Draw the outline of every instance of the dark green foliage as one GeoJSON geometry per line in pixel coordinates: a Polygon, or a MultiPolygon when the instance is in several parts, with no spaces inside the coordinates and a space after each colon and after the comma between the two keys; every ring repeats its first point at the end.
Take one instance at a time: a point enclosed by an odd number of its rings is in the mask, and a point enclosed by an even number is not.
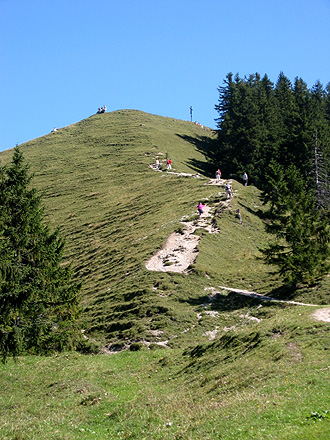
{"type": "Polygon", "coordinates": [[[289,283],[305,282],[311,285],[329,271],[329,240],[328,220],[326,211],[317,208],[329,206],[329,186],[328,181],[330,158],[329,85],[325,91],[318,81],[310,91],[302,79],[296,78],[293,86],[284,74],[280,73],[276,85],[272,84],[266,75],[262,80],[258,74],[241,79],[237,74],[234,79],[232,74],[227,75],[224,86],[219,88],[219,103],[216,107],[219,113],[218,126],[217,166],[221,167],[223,173],[240,179],[245,170],[249,176],[249,180],[264,190],[264,203],[270,202],[268,231],[276,236],[276,242],[263,251],[267,262],[278,266],[280,275],[289,283]]]}
{"type": "Polygon", "coordinates": [[[241,79],[237,74],[234,79],[232,74],[228,74],[224,86],[219,88],[219,103],[215,108],[219,112],[218,127],[218,144],[216,154],[216,161],[220,166],[224,176],[231,176],[240,180],[244,170],[252,177],[256,184],[262,178],[262,169],[273,154],[272,148],[276,142],[276,112],[273,85],[266,75],[262,80],[258,74],[251,75],[247,78],[241,79]]]}
{"type": "Polygon", "coordinates": [[[290,284],[302,283],[313,284],[329,272],[330,266],[329,262],[330,252],[329,244],[330,238],[329,220],[325,211],[317,208],[314,187],[310,188],[306,180],[294,165],[284,169],[276,163],[272,163],[268,177],[267,191],[263,194],[265,201],[270,203],[268,214],[271,222],[266,225],[267,230],[275,236],[275,241],[262,251],[267,263],[277,265],[279,274],[290,284]]]}
{"type": "Polygon", "coordinates": [[[279,164],[286,167],[293,163],[306,176],[313,171],[313,164],[315,137],[317,135],[324,159],[329,158],[330,145],[329,86],[324,90],[321,84],[317,82],[310,91],[302,79],[297,77],[293,85],[285,75],[281,72],[275,85],[270,81],[266,75],[261,79],[258,73],[243,79],[236,75],[228,74],[223,86],[219,88],[219,102],[215,108],[219,112],[218,125],[218,140],[214,158],[215,166],[220,166],[225,178],[231,176],[240,180],[244,170],[248,173],[250,182],[262,188],[265,183],[265,169],[272,159],[276,160],[279,164]]]}
{"type": "Polygon", "coordinates": [[[58,228],[53,233],[43,222],[44,213],[41,204],[41,197],[34,188],[30,188],[32,176],[19,149],[15,147],[12,164],[1,169],[0,184],[0,334],[1,353],[4,361],[8,355],[16,355],[25,350],[37,353],[66,348],[72,344],[74,321],[78,313],[78,293],[81,285],[71,282],[72,269],[70,264],[61,264],[64,248],[64,240],[60,237],[58,228]]]}

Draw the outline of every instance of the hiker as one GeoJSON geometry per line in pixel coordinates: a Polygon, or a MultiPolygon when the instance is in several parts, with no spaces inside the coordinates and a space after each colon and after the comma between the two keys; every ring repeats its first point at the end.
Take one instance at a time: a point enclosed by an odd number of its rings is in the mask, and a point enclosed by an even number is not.
{"type": "Polygon", "coordinates": [[[220,183],[219,182],[221,178],[221,173],[220,169],[218,169],[215,174],[216,179],[216,183],[220,183]]]}
{"type": "Polygon", "coordinates": [[[242,225],[242,219],[241,214],[239,209],[237,209],[236,212],[236,216],[239,220],[242,225]]]}
{"type": "Polygon", "coordinates": [[[171,159],[168,159],[167,162],[167,169],[170,170],[171,170],[172,166],[171,165],[172,163],[171,159]]]}
{"type": "Polygon", "coordinates": [[[160,162],[158,158],[156,158],[155,165],[155,169],[159,170],[159,168],[160,162]]]}
{"type": "Polygon", "coordinates": [[[232,186],[228,183],[226,183],[225,188],[225,190],[227,198],[228,199],[232,197],[232,186]]]}
{"type": "Polygon", "coordinates": [[[244,185],[245,186],[247,186],[248,182],[248,176],[246,172],[245,171],[242,177],[244,185]]]}
{"type": "Polygon", "coordinates": [[[199,219],[203,213],[203,209],[205,205],[204,205],[200,202],[197,207],[197,208],[199,215],[199,219]]]}

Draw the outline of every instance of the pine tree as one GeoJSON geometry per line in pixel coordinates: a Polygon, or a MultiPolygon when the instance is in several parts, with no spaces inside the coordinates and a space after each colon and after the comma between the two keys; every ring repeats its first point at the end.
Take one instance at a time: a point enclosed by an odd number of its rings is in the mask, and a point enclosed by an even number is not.
{"type": "Polygon", "coordinates": [[[41,203],[41,197],[35,188],[31,188],[32,175],[18,147],[15,147],[11,166],[2,167],[0,173],[0,343],[3,361],[10,355],[15,356],[25,350],[37,353],[68,348],[75,338],[75,320],[79,314],[78,295],[81,285],[72,281],[72,265],[61,265],[64,249],[64,241],[60,236],[58,228],[53,233],[43,221],[44,213],[41,203]]]}
{"type": "Polygon", "coordinates": [[[220,116],[218,119],[218,152],[217,156],[220,167],[225,175],[231,175],[237,178],[245,171],[246,164],[251,163],[250,158],[250,152],[254,150],[253,141],[253,133],[256,127],[257,121],[252,95],[252,91],[246,79],[241,79],[237,74],[233,80],[232,74],[228,74],[225,82],[225,86],[219,88],[219,104],[215,107],[220,116]]]}
{"type": "Polygon", "coordinates": [[[314,132],[312,124],[311,111],[311,100],[310,93],[305,82],[300,78],[296,78],[294,84],[293,93],[294,103],[292,111],[290,127],[290,140],[288,143],[290,153],[289,158],[289,163],[293,163],[307,176],[310,172],[310,167],[311,159],[313,156],[314,136],[314,132]]]}
{"type": "Polygon", "coordinates": [[[289,79],[281,72],[278,78],[275,88],[275,95],[278,124],[277,128],[278,132],[278,147],[276,155],[274,159],[282,165],[287,166],[292,162],[293,151],[291,149],[291,134],[293,126],[292,115],[295,107],[292,85],[289,79]]]}
{"type": "Polygon", "coordinates": [[[269,246],[261,250],[267,263],[278,267],[278,272],[286,282],[295,285],[300,282],[314,284],[330,271],[330,249],[329,245],[330,235],[329,220],[325,211],[317,208],[315,190],[309,187],[305,179],[293,164],[285,170],[278,165],[272,164],[270,168],[274,173],[268,175],[268,201],[271,201],[271,207],[269,211],[270,223],[265,226],[268,232],[274,235],[275,239],[269,246]]]}
{"type": "Polygon", "coordinates": [[[260,185],[264,180],[264,167],[274,155],[273,151],[276,149],[277,133],[276,123],[275,98],[272,84],[266,75],[262,80],[257,73],[241,79],[237,74],[234,79],[232,74],[227,75],[224,86],[219,88],[219,103],[215,108],[219,112],[217,148],[215,155],[217,162],[225,175],[230,175],[239,179],[245,170],[248,173],[254,183],[260,185]]]}
{"type": "Polygon", "coordinates": [[[330,209],[330,172],[329,161],[323,153],[316,133],[315,137],[313,165],[314,165],[314,177],[315,185],[317,200],[317,206],[321,209],[330,209]]]}

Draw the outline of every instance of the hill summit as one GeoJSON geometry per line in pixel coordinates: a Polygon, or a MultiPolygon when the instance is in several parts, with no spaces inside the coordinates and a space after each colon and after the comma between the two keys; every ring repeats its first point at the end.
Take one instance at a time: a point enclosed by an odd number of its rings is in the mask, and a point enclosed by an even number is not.
{"type": "MultiPolygon", "coordinates": [[[[329,307],[320,307],[329,303],[330,277],[312,288],[301,286],[293,292],[261,261],[259,248],[267,244],[264,225],[266,219],[257,188],[233,181],[225,174],[218,183],[213,177],[216,167],[210,165],[215,135],[212,131],[191,123],[130,110],[122,110],[97,115],[22,145],[21,149],[35,175],[33,184],[42,190],[47,220],[52,227],[60,226],[62,235],[66,237],[66,252],[64,264],[73,260],[77,279],[84,283],[81,300],[83,311],[81,328],[87,343],[80,346],[82,353],[101,353],[97,357],[76,353],[57,353],[52,356],[22,356],[18,362],[10,362],[1,369],[3,389],[1,434],[7,438],[84,438],[207,439],[232,438],[240,440],[251,438],[274,439],[329,439],[329,409],[326,404],[329,393],[329,307]],[[224,184],[231,182],[233,195],[226,195],[224,184]],[[172,159],[172,169],[167,171],[167,158],[172,159]],[[198,204],[204,205],[201,215],[196,210],[198,204]]],[[[2,165],[11,160],[11,150],[0,155],[2,165]]]]}
{"type": "MultiPolygon", "coordinates": [[[[34,184],[44,192],[45,211],[52,228],[60,225],[62,234],[66,237],[66,261],[74,261],[76,277],[83,282],[82,303],[84,310],[82,325],[86,335],[103,340],[103,345],[110,347],[126,345],[143,341],[149,344],[171,341],[172,346],[185,344],[185,330],[201,324],[195,307],[211,303],[209,293],[219,285],[256,289],[264,294],[281,285],[276,277],[269,278],[267,268],[255,259],[259,254],[258,245],[266,240],[260,213],[259,193],[255,187],[244,188],[240,183],[233,182],[234,195],[229,204],[223,187],[228,175],[217,186],[212,179],[216,168],[209,164],[215,134],[212,130],[193,123],[149,114],[134,110],[120,110],[109,113],[98,114],[22,145],[21,149],[35,174],[34,184]],[[148,270],[147,261],[164,247],[171,234],[183,235],[189,222],[194,228],[188,240],[196,239],[192,251],[196,254],[184,271],[173,271],[170,266],[174,263],[176,251],[181,251],[179,243],[162,261],[170,270],[148,270]],[[209,214],[208,225],[219,232],[213,235],[198,219],[196,207],[200,201],[207,205],[209,214]],[[243,223],[234,216],[238,206],[242,211],[243,223]],[[165,169],[168,157],[172,159],[172,170],[165,169]],[[158,157],[161,169],[155,170],[153,165],[158,157]]],[[[205,322],[204,332],[215,330],[213,322],[205,322]]],[[[10,150],[0,155],[3,163],[10,160],[10,150]]],[[[195,340],[205,340],[200,331],[194,335],[195,340]]]]}

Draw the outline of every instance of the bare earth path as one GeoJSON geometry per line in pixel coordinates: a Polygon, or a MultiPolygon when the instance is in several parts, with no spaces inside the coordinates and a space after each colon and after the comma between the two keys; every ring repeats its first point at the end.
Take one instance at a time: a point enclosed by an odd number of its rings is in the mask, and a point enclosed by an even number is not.
{"type": "MultiPolygon", "coordinates": [[[[217,228],[213,226],[213,219],[212,210],[209,206],[205,205],[203,214],[198,220],[189,222],[181,221],[182,226],[182,233],[175,232],[170,235],[163,245],[161,249],[156,252],[145,264],[146,268],[151,271],[187,273],[189,266],[196,260],[198,253],[197,247],[200,239],[200,237],[194,234],[197,228],[203,228],[210,233],[218,233],[217,228]]],[[[201,178],[200,174],[180,173],[173,171],[167,171],[163,174],[172,174],[183,177],[201,178]]],[[[223,186],[226,181],[222,180],[216,183],[216,179],[210,179],[208,183],[219,186],[223,186]]],[[[160,173],[164,173],[152,164],[148,166],[155,171],[160,173]]],[[[228,202],[221,202],[225,205],[228,205],[228,202]]],[[[159,152],[158,156],[163,154],[159,152]]]]}
{"type": "Polygon", "coordinates": [[[320,321],[326,322],[330,322],[330,308],[328,307],[326,308],[324,308],[316,310],[312,315],[313,318],[320,321]]]}
{"type": "MultiPolygon", "coordinates": [[[[219,290],[225,290],[235,292],[239,294],[260,299],[261,300],[278,302],[296,305],[311,307],[320,307],[320,305],[314,304],[303,303],[294,301],[282,300],[267,296],[259,294],[255,292],[249,291],[243,289],[239,289],[221,286],[218,287],[219,290]]],[[[321,321],[326,322],[330,322],[330,307],[323,307],[325,308],[320,308],[314,311],[311,316],[315,319],[321,321]]],[[[213,295],[220,292],[215,291],[211,294],[213,295]]]]}
{"type": "MultiPolygon", "coordinates": [[[[218,229],[213,224],[212,208],[205,206],[203,215],[196,221],[187,222],[181,221],[183,228],[183,233],[179,233],[175,232],[170,235],[163,245],[147,262],[145,266],[149,271],[169,272],[188,273],[188,267],[197,259],[198,251],[197,247],[200,239],[200,236],[194,234],[197,228],[203,228],[210,233],[218,233],[218,229]]],[[[265,301],[271,301],[310,307],[320,307],[320,305],[302,303],[294,301],[281,300],[256,293],[248,290],[219,286],[219,290],[212,288],[213,293],[209,296],[213,297],[222,290],[231,291],[243,295],[256,298],[265,301]]],[[[311,316],[315,319],[325,322],[330,322],[330,307],[316,309],[311,316]]],[[[225,181],[221,180],[218,184],[215,179],[211,179],[207,184],[216,185],[224,185],[225,181]]],[[[199,175],[187,174],[183,174],[188,177],[200,177],[199,175]]],[[[222,203],[224,207],[229,205],[230,199],[222,203]]],[[[183,175],[182,174],[171,172],[171,174],[183,175]]]]}
{"type": "Polygon", "coordinates": [[[309,304],[292,301],[284,300],[277,299],[272,297],[262,295],[255,292],[249,291],[243,289],[239,289],[221,286],[219,286],[219,289],[224,290],[235,292],[245,296],[253,297],[261,300],[268,301],[280,302],[289,304],[306,306],[315,307],[319,307],[319,305],[309,304]]]}
{"type": "Polygon", "coordinates": [[[187,273],[188,268],[195,260],[197,258],[198,252],[197,248],[200,238],[199,236],[194,234],[197,228],[203,228],[210,233],[216,233],[219,231],[212,225],[212,220],[211,207],[205,206],[203,215],[196,221],[185,222],[181,221],[183,228],[183,233],[173,232],[168,238],[160,250],[155,253],[148,261],[146,264],[146,269],[153,271],[187,273]]]}

